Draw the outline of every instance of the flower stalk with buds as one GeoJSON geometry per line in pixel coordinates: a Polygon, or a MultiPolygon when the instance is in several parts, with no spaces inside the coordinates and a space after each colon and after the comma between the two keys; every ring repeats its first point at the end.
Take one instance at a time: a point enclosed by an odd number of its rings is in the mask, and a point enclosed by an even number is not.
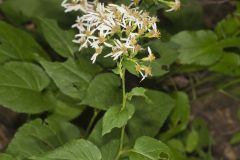
{"type": "MultiPolygon", "coordinates": [[[[142,77],[141,81],[147,77],[152,76],[152,69],[150,65],[156,58],[150,47],[145,48],[140,44],[140,40],[147,38],[159,38],[161,35],[157,28],[157,17],[151,17],[148,12],[141,10],[133,5],[127,6],[123,5],[109,4],[105,6],[103,3],[91,2],[84,0],[64,0],[62,4],[66,12],[73,11],[80,11],[84,13],[81,17],[77,17],[76,23],[72,27],[77,29],[78,31],[73,42],[79,44],[79,52],[85,48],[93,48],[95,51],[91,57],[92,63],[95,63],[100,55],[106,58],[110,57],[117,62],[117,71],[122,81],[122,102],[121,111],[125,110],[126,106],[128,93],[125,90],[125,75],[126,69],[123,63],[125,59],[134,63],[136,72],[142,77]],[[148,55],[142,58],[139,58],[139,54],[147,51],[148,55]],[[106,53],[105,49],[110,50],[110,51],[106,53]]],[[[125,127],[124,125],[121,130],[121,134],[119,150],[116,160],[120,158],[123,146],[125,127]]],[[[168,5],[172,7],[169,11],[178,9],[171,3],[168,5]]]]}

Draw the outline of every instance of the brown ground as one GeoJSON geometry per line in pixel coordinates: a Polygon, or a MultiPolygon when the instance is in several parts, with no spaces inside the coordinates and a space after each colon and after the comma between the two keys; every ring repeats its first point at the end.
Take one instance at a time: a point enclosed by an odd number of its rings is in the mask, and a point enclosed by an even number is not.
{"type": "Polygon", "coordinates": [[[229,141],[233,134],[240,131],[240,124],[237,118],[237,112],[240,107],[240,101],[238,101],[221,93],[214,93],[214,94],[198,99],[192,102],[192,118],[200,117],[207,121],[208,125],[211,135],[214,139],[213,154],[216,160],[239,160],[240,154],[240,145],[230,145],[229,141]]]}

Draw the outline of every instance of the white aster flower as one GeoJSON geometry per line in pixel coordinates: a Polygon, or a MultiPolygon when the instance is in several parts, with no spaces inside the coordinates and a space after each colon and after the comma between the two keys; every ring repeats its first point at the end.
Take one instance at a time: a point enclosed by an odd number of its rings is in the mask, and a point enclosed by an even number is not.
{"type": "MultiPolygon", "coordinates": [[[[101,3],[96,3],[85,0],[73,0],[69,2],[69,0],[64,0],[62,4],[66,9],[66,11],[71,11],[80,10],[86,13],[82,16],[77,17],[76,23],[71,27],[78,29],[78,34],[76,34],[74,42],[79,44],[79,50],[89,47],[95,49],[95,53],[91,57],[92,64],[96,62],[98,56],[102,53],[104,57],[110,57],[114,60],[118,60],[123,57],[134,58],[140,51],[144,50],[142,46],[137,42],[143,37],[152,38],[158,38],[161,33],[157,30],[157,26],[156,24],[157,18],[149,16],[149,13],[143,11],[138,8],[133,8],[129,6],[112,4],[105,5],[101,3]],[[104,48],[110,48],[112,52],[108,53],[102,52],[104,48]]],[[[136,69],[142,77],[142,80],[151,75],[151,68],[145,66],[139,65],[138,70],[136,69]]],[[[153,61],[156,58],[148,47],[148,55],[145,59],[149,62],[153,61]]],[[[138,61],[146,61],[144,59],[138,61]]]]}

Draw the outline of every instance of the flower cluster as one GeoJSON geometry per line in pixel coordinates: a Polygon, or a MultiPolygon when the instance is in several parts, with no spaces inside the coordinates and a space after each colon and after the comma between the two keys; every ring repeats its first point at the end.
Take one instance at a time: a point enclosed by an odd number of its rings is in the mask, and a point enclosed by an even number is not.
{"type": "Polygon", "coordinates": [[[144,51],[143,47],[138,43],[141,38],[160,38],[160,33],[157,29],[157,24],[156,26],[157,19],[156,17],[152,17],[146,12],[130,6],[110,4],[106,6],[101,3],[96,3],[96,7],[92,7],[88,1],[82,0],[75,0],[74,5],[67,4],[65,0],[63,4],[66,8],[66,11],[75,10],[80,10],[86,13],[82,16],[77,18],[76,23],[72,27],[78,29],[78,34],[76,34],[74,42],[79,44],[80,46],[79,50],[90,47],[94,49],[95,53],[92,55],[91,60],[94,63],[99,55],[101,54],[105,57],[110,57],[114,60],[120,59],[124,57],[130,59],[132,59],[136,66],[136,71],[142,76],[142,80],[148,76],[151,76],[151,67],[145,62],[151,62],[155,60],[155,57],[150,48],[148,46],[148,56],[144,58],[140,59],[136,59],[135,57],[140,51],[144,51]],[[106,53],[102,50],[107,50],[108,48],[111,52],[106,53]],[[82,8],[79,6],[82,2],[84,5],[82,8]],[[84,7],[86,3],[89,3],[85,6],[90,6],[90,8],[84,7]]]}

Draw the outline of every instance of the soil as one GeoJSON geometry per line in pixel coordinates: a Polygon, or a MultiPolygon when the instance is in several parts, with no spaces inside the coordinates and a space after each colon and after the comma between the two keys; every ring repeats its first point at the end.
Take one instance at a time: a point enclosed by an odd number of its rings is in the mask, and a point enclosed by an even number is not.
{"type": "Polygon", "coordinates": [[[237,113],[240,108],[240,102],[219,92],[215,92],[215,93],[198,99],[192,102],[192,119],[197,118],[195,117],[200,117],[207,121],[210,133],[213,138],[214,142],[213,149],[213,155],[216,160],[239,160],[240,154],[240,145],[231,145],[229,142],[231,138],[235,133],[240,131],[240,125],[239,121],[237,117],[237,113]]]}

